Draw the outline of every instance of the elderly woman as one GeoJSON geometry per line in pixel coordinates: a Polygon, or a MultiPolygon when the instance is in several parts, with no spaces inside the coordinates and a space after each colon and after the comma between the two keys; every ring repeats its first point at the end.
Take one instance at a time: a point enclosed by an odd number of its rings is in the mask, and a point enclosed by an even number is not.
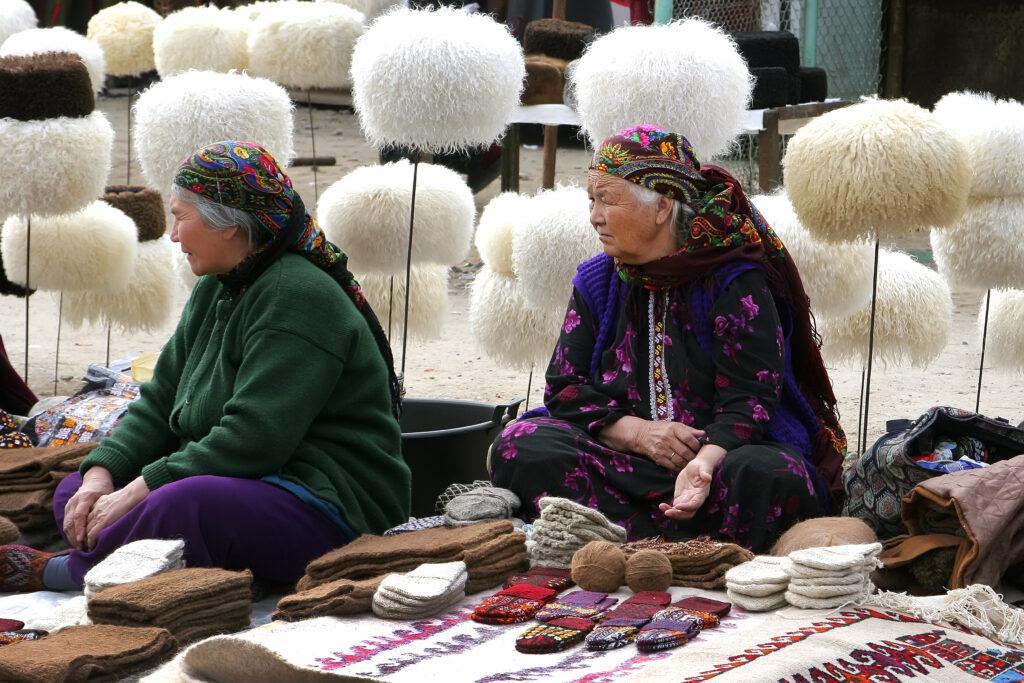
{"type": "Polygon", "coordinates": [[[599,147],[588,175],[591,220],[606,253],[582,264],[547,375],[545,402],[549,416],[522,420],[508,427],[496,441],[490,459],[492,481],[534,503],[542,496],[566,497],[596,509],[627,529],[629,537],[689,538],[707,534],[763,552],[795,521],[821,514],[837,502],[845,438],[838,422],[833,391],[821,360],[809,307],[798,273],[783,244],[744,195],[739,183],[722,169],[699,163],[685,137],[642,125],[613,135],[599,147]]]}
{"type": "Polygon", "coordinates": [[[122,545],[140,539],[183,538],[187,565],[251,570],[258,579],[289,584],[297,580],[310,560],[364,532],[379,532],[409,518],[410,474],[400,454],[399,399],[389,347],[378,322],[346,267],[347,257],[326,238],[271,155],[260,146],[227,140],[201,149],[184,162],[175,177],[170,206],[174,219],[171,239],[180,244],[193,272],[200,276],[173,335],[161,353],[152,378],[113,434],[88,455],[77,474],[63,480],[54,497],[55,516],[73,550],[59,557],[18,546],[0,547],[0,591],[81,588],[87,570],[122,545]]]}

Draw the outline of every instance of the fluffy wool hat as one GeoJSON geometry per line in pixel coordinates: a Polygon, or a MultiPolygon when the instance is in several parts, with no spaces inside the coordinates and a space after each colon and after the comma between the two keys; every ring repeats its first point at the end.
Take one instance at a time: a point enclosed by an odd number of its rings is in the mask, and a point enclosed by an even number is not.
{"type": "Polygon", "coordinates": [[[521,224],[530,202],[530,197],[513,192],[505,192],[497,196],[486,205],[480,215],[475,237],[475,245],[484,264],[495,274],[514,276],[512,257],[514,230],[521,224]]]}
{"type": "MultiPolygon", "coordinates": [[[[884,365],[897,366],[907,364],[922,368],[934,361],[945,348],[952,319],[952,300],[949,287],[940,274],[913,260],[908,254],[881,249],[880,253],[875,328],[874,359],[884,365]]],[[[864,365],[867,357],[870,322],[870,304],[845,319],[821,318],[818,327],[822,338],[822,352],[826,359],[834,361],[851,360],[864,365]]]]}
{"type": "Polygon", "coordinates": [[[163,236],[166,228],[166,217],[162,197],[156,190],[143,186],[134,186],[116,185],[107,187],[102,199],[109,204],[124,212],[135,224],[139,243],[158,239],[163,236]]]}
{"type": "Polygon", "coordinates": [[[518,370],[528,370],[532,366],[546,367],[558,338],[564,312],[557,314],[529,306],[524,297],[520,281],[515,277],[495,273],[485,266],[478,273],[472,285],[470,301],[470,325],[480,349],[498,364],[518,370]]]}
{"type": "Polygon", "coordinates": [[[442,7],[436,10],[397,9],[378,18],[357,42],[352,59],[353,101],[365,136],[377,148],[395,144],[424,151],[445,152],[488,145],[504,133],[509,116],[519,103],[525,72],[521,47],[505,27],[485,14],[467,14],[461,9],[442,7]]]}
{"type": "Polygon", "coordinates": [[[403,0],[316,0],[316,2],[324,4],[341,4],[352,8],[363,14],[368,21],[387,11],[393,8],[403,4],[403,0]]]}
{"type": "Polygon", "coordinates": [[[0,0],[0,45],[8,38],[15,33],[32,29],[37,26],[37,17],[31,5],[24,0],[0,0]]]}
{"type": "Polygon", "coordinates": [[[761,213],[784,243],[797,266],[813,312],[827,317],[840,318],[856,313],[870,302],[873,265],[873,246],[865,240],[835,244],[828,244],[812,237],[800,222],[784,190],[775,194],[752,197],[751,201],[761,213]]]}
{"type": "Polygon", "coordinates": [[[33,29],[17,33],[6,39],[0,47],[0,56],[17,55],[36,55],[49,52],[66,52],[78,55],[87,67],[94,91],[99,92],[104,88],[106,75],[106,62],[103,50],[99,44],[74,31],[61,27],[33,29]]]}
{"type": "Polygon", "coordinates": [[[790,140],[784,160],[786,190],[802,223],[812,235],[829,242],[849,241],[864,237],[896,238],[910,231],[953,224],[965,211],[970,180],[970,170],[965,147],[941,121],[925,109],[904,100],[868,99],[854,105],[829,112],[804,125],[790,140]]]}
{"type": "Polygon", "coordinates": [[[249,23],[244,17],[231,10],[212,7],[189,7],[170,14],[157,25],[153,34],[155,66],[162,79],[191,70],[222,72],[247,69],[248,63],[247,34],[249,23]]]}
{"type": "Polygon", "coordinates": [[[143,172],[149,185],[162,191],[169,188],[181,161],[196,150],[219,140],[247,140],[255,142],[266,148],[279,163],[286,166],[294,156],[293,133],[293,104],[284,89],[270,81],[241,74],[225,74],[206,71],[190,71],[161,81],[142,93],[135,105],[134,147],[143,172]]]}
{"type": "Polygon", "coordinates": [[[967,92],[954,92],[943,97],[934,107],[934,116],[946,125],[963,143],[967,151],[969,166],[971,170],[970,194],[972,198],[995,198],[1024,195],[1024,170],[1020,161],[1024,152],[1024,104],[1011,100],[997,100],[990,95],[967,92]]]}
{"type": "Polygon", "coordinates": [[[254,75],[268,78],[287,87],[306,89],[346,88],[351,84],[350,73],[352,52],[356,41],[363,33],[366,19],[363,14],[345,5],[333,3],[283,2],[260,13],[249,29],[248,41],[250,72],[254,75]]]}
{"type": "Polygon", "coordinates": [[[63,117],[43,120],[22,122],[7,118],[0,119],[0,149],[4,149],[4,163],[0,168],[0,206],[5,213],[51,215],[69,213],[80,209],[102,195],[111,164],[111,154],[114,132],[103,112],[95,111],[88,116],[76,118],[63,117]]]}
{"type": "Polygon", "coordinates": [[[602,252],[601,243],[589,219],[590,212],[588,194],[583,188],[567,186],[541,193],[530,199],[520,225],[512,233],[512,267],[521,285],[524,298],[530,306],[547,311],[554,316],[562,315],[572,290],[572,279],[580,262],[602,252]]]}
{"type": "Polygon", "coordinates": [[[935,260],[940,271],[953,287],[983,290],[994,288],[1024,288],[1024,194],[997,198],[974,197],[969,202],[966,210],[958,222],[948,228],[931,230],[931,244],[935,260]]]}
{"type": "Polygon", "coordinates": [[[724,31],[703,20],[689,19],[665,25],[622,27],[592,42],[570,76],[580,118],[593,146],[620,130],[641,122],[686,135],[700,159],[709,159],[726,150],[742,128],[753,85],[751,75],[733,40],[724,31]]]}
{"type": "MultiPolygon", "coordinates": [[[[404,159],[393,163],[360,167],[333,184],[323,193],[318,204],[317,217],[329,239],[345,251],[355,272],[404,273],[406,267],[413,174],[413,165],[404,159]]],[[[453,265],[464,259],[469,249],[475,215],[475,206],[472,193],[460,175],[442,166],[420,163],[417,172],[416,207],[412,257],[415,264],[453,265]]]]}
{"type": "Polygon", "coordinates": [[[0,247],[9,279],[17,284],[30,286],[35,289],[66,291],[113,288],[118,289],[127,286],[136,256],[136,230],[134,222],[121,211],[102,201],[95,201],[75,213],[53,216],[33,216],[31,222],[30,282],[26,283],[26,250],[28,243],[28,224],[24,218],[11,216],[5,221],[0,238],[0,247]]]}
{"type": "MultiPolygon", "coordinates": [[[[991,293],[986,350],[986,362],[995,368],[1024,371],[1024,336],[1021,332],[1024,327],[1024,290],[993,290],[991,293]]],[[[978,326],[979,340],[982,335],[984,324],[985,305],[983,300],[979,311],[978,326]]]]}
{"type": "Polygon", "coordinates": [[[160,15],[148,7],[133,0],[115,4],[100,10],[89,21],[87,29],[87,37],[97,43],[105,53],[107,72],[114,77],[137,76],[155,69],[153,41],[154,28],[162,21],[160,15]]]}
{"type": "MultiPolygon", "coordinates": [[[[414,266],[411,271],[412,288],[410,293],[409,316],[409,336],[428,339],[439,337],[449,308],[448,281],[448,266],[427,264],[414,266]]],[[[388,330],[390,309],[390,323],[393,339],[401,336],[404,321],[405,291],[405,280],[404,273],[396,275],[381,273],[364,273],[356,275],[365,297],[377,315],[383,329],[388,330]]]]}
{"type": "Polygon", "coordinates": [[[5,94],[0,100],[0,117],[26,121],[65,117],[77,118],[89,115],[95,108],[95,98],[86,67],[75,54],[54,52],[33,56],[0,56],[0,93],[5,94]]]}
{"type": "Polygon", "coordinates": [[[121,289],[85,290],[70,293],[65,296],[64,316],[73,326],[80,326],[86,322],[101,323],[112,323],[125,332],[141,330],[154,331],[165,323],[170,316],[174,300],[173,245],[166,236],[159,239],[138,244],[134,267],[130,273],[127,286],[121,289]]]}

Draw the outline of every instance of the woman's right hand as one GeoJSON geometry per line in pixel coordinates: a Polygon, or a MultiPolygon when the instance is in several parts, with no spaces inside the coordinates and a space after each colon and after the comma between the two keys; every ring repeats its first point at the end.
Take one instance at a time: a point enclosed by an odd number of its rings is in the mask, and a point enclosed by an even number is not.
{"type": "Polygon", "coordinates": [[[683,470],[696,456],[702,445],[699,439],[705,435],[704,430],[699,430],[678,422],[656,421],[642,420],[637,426],[634,438],[634,451],[649,458],[656,463],[675,472],[683,470]]]}
{"type": "Polygon", "coordinates": [[[111,472],[105,468],[100,466],[93,466],[84,474],[82,485],[66,505],[63,529],[65,535],[72,546],[77,549],[85,549],[85,545],[88,517],[98,499],[113,492],[114,488],[111,472]]]}

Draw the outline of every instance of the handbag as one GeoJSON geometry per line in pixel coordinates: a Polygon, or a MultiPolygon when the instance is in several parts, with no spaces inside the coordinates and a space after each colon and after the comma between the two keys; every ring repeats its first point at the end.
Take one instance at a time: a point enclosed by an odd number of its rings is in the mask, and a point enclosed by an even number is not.
{"type": "Polygon", "coordinates": [[[980,414],[951,407],[938,406],[932,408],[915,420],[894,420],[886,423],[886,432],[843,473],[843,484],[847,494],[842,515],[860,518],[872,526],[882,539],[908,533],[901,519],[901,500],[919,483],[943,473],[922,465],[914,457],[933,451],[940,438],[970,437],[978,440],[985,446],[987,464],[1011,458],[1024,453],[1024,429],[1013,426],[1001,418],[990,418],[980,414]]]}

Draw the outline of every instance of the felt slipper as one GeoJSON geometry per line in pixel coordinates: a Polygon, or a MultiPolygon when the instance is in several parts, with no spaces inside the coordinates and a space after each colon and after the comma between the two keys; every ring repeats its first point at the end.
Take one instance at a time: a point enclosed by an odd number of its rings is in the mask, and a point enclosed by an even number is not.
{"type": "Polygon", "coordinates": [[[556,597],[557,593],[556,589],[530,584],[515,584],[483,600],[474,610],[471,619],[479,623],[498,624],[508,624],[521,623],[532,619],[545,604],[556,597]]]}
{"type": "Polygon", "coordinates": [[[581,642],[584,638],[595,626],[595,621],[585,618],[568,616],[555,619],[543,624],[530,627],[517,638],[515,645],[517,651],[527,654],[538,654],[558,652],[563,651],[581,642]]]}
{"type": "Polygon", "coordinates": [[[551,603],[537,613],[536,617],[538,621],[546,622],[563,617],[579,617],[587,619],[593,619],[619,601],[615,598],[609,598],[606,593],[602,593],[580,590],[569,594],[551,603]]]}
{"type": "Polygon", "coordinates": [[[701,620],[703,629],[718,627],[721,619],[730,614],[732,603],[697,596],[691,596],[678,600],[670,605],[672,607],[682,609],[701,620]]]}
{"type": "Polygon", "coordinates": [[[702,621],[683,608],[671,607],[655,614],[649,623],[642,627],[636,637],[637,648],[642,652],[649,653],[671,649],[683,645],[698,635],[702,629],[702,621]]]}
{"type": "Polygon", "coordinates": [[[533,567],[524,574],[514,574],[505,581],[504,588],[517,584],[529,584],[551,588],[558,592],[571,588],[575,583],[571,578],[569,569],[550,567],[533,567]]]}
{"type": "Polygon", "coordinates": [[[0,619],[0,632],[4,632],[17,631],[23,629],[25,625],[24,622],[13,619],[0,619]]]}
{"type": "Polygon", "coordinates": [[[617,607],[602,615],[598,627],[585,638],[587,649],[601,651],[617,649],[624,646],[633,640],[641,627],[650,621],[653,616],[668,605],[671,600],[670,594],[665,592],[641,592],[633,595],[617,607]]]}

